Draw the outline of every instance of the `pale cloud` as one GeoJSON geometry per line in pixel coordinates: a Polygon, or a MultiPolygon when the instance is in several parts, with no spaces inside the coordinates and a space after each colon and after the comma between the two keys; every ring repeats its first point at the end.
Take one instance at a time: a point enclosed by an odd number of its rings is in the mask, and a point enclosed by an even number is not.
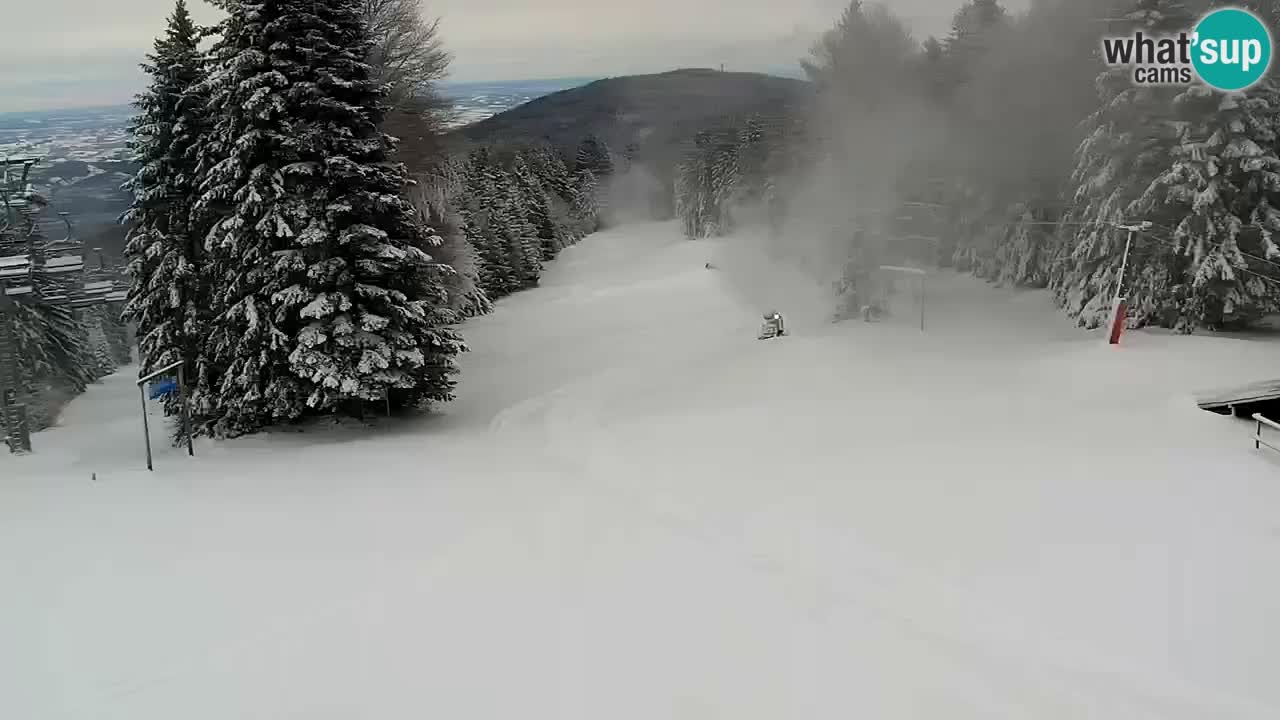
{"type": "MultiPolygon", "coordinates": [[[[632,74],[695,66],[778,72],[794,68],[817,33],[830,26],[847,3],[837,0],[534,0],[424,0],[426,11],[442,18],[442,35],[455,57],[452,80],[461,81],[632,74]]],[[[0,111],[127,102],[144,81],[137,69],[172,8],[172,0],[35,0],[6,7],[0,30],[0,111]]],[[[887,4],[911,23],[918,37],[945,34],[958,0],[892,0],[887,4]]],[[[218,12],[198,0],[190,0],[191,10],[199,22],[215,22],[218,12]]],[[[1009,0],[1006,5],[1020,10],[1029,0],[1009,0]]]]}

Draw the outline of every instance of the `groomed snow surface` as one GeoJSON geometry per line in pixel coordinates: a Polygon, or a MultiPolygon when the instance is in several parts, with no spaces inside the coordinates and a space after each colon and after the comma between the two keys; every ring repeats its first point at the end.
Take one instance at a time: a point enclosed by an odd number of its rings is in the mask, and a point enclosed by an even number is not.
{"type": "Polygon", "coordinates": [[[437,415],[366,430],[347,426],[198,445],[194,460],[166,446],[155,417],[156,473],[142,471],[139,401],[128,369],[73,403],[58,428],[35,436],[36,456],[0,459],[0,717],[17,719],[260,720],[785,718],[1087,720],[1280,718],[1280,462],[1253,450],[1249,425],[1197,411],[1193,392],[1276,375],[1277,345],[1255,340],[1132,332],[1118,349],[1056,315],[1045,293],[997,289],[961,275],[932,274],[924,335],[906,295],[892,323],[827,323],[822,290],[745,253],[746,240],[684,242],[670,224],[608,230],[565,252],[537,289],[503,301],[495,314],[469,323],[459,399],[437,415]],[[757,342],[761,314],[773,306],[787,315],[790,338],[757,342]]]}

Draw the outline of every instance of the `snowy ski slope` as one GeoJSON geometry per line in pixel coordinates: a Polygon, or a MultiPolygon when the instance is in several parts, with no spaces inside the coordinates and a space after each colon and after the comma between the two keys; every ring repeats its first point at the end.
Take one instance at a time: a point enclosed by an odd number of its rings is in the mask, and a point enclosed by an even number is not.
{"type": "Polygon", "coordinates": [[[370,432],[346,427],[198,445],[195,460],[163,447],[150,476],[142,468],[136,391],[126,370],[71,405],[59,428],[35,436],[37,456],[0,459],[0,717],[28,720],[385,719],[874,718],[878,720],[1211,720],[1280,718],[1280,461],[1253,452],[1248,427],[1195,409],[1195,392],[1275,373],[1276,345],[1234,339],[1133,333],[1116,349],[1056,316],[1045,294],[997,289],[963,276],[930,277],[929,333],[921,335],[913,317],[877,325],[825,322],[823,289],[718,241],[682,242],[671,224],[608,230],[565,252],[536,290],[518,295],[464,328],[470,344],[458,400],[439,415],[370,432]],[[760,313],[773,307],[787,314],[790,338],[757,342],[760,313]]]}

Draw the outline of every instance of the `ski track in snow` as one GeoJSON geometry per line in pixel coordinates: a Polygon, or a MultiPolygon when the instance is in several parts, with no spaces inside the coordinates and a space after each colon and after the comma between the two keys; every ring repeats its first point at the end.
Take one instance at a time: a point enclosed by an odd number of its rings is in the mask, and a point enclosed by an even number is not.
{"type": "MultiPolygon", "coordinates": [[[[547,443],[565,462],[574,463],[584,445],[596,449],[578,463],[577,479],[584,484],[584,492],[605,490],[618,496],[620,506],[697,542],[720,558],[750,567],[808,595],[816,614],[842,610],[872,615],[865,621],[885,625],[924,644],[919,658],[939,666],[939,671],[966,677],[977,686],[1019,685],[1020,694],[1034,696],[1020,701],[991,691],[966,693],[986,717],[1042,717],[1047,705],[1072,714],[1103,706],[1128,718],[1267,717],[1267,709],[1239,699],[1203,693],[1172,677],[1151,678],[1136,670],[1111,668],[1105,658],[1040,656],[1027,650],[1052,646],[1025,627],[1011,627],[981,609],[981,603],[936,579],[911,572],[908,565],[868,547],[858,548],[858,557],[845,556],[840,577],[820,574],[823,568],[797,568],[763,549],[748,548],[716,534],[689,508],[657,505],[643,493],[622,488],[609,481],[611,459],[618,455],[608,434],[597,429],[608,414],[609,390],[626,386],[615,379],[627,370],[605,371],[519,405],[495,419],[493,430],[544,428],[547,443]]],[[[687,358],[681,358],[666,371],[687,369],[687,358]]],[[[723,352],[713,356],[727,361],[723,352]]]]}
{"type": "Polygon", "coordinates": [[[920,655],[945,672],[959,674],[988,687],[1021,684],[1021,693],[1034,695],[1034,701],[1003,698],[997,692],[969,693],[975,705],[995,717],[1023,718],[1043,711],[1046,703],[1074,711],[1100,706],[1121,709],[1127,718],[1266,717],[1266,709],[1235,698],[1213,696],[1184,687],[1175,677],[1150,678],[1135,670],[1109,668],[1105,658],[1039,656],[1030,650],[1052,646],[1025,627],[1014,628],[982,611],[980,603],[936,579],[913,573],[905,563],[868,548],[858,548],[858,557],[845,556],[838,577],[820,574],[823,568],[795,567],[767,551],[743,546],[716,534],[689,508],[656,505],[642,493],[617,487],[608,481],[609,463],[596,458],[609,455],[610,438],[595,430],[604,416],[602,396],[610,378],[598,376],[531,401],[516,409],[518,420],[502,417],[495,429],[545,424],[552,446],[569,462],[583,443],[596,448],[578,474],[586,489],[615,493],[621,506],[703,545],[717,556],[769,575],[807,595],[816,615],[844,610],[870,614],[866,622],[881,623],[925,643],[920,655]]]}
{"type": "Polygon", "coordinates": [[[684,243],[669,224],[608,230],[563,253],[537,289],[500,302],[496,314],[469,323],[460,398],[440,416],[368,433],[346,430],[199,445],[195,461],[163,448],[154,478],[136,471],[135,389],[118,375],[73,404],[57,429],[37,435],[38,456],[0,460],[0,577],[11,578],[0,612],[19,621],[0,650],[0,715],[29,718],[380,718],[443,713],[455,717],[747,717],[1261,719],[1279,714],[1280,631],[1272,617],[1280,589],[1267,573],[1277,559],[1278,463],[1252,452],[1245,427],[1195,411],[1186,395],[1222,379],[1220,363],[1265,374],[1274,354],[1265,344],[1132,333],[1119,351],[1059,321],[1043,295],[990,289],[970,279],[937,275],[938,304],[924,337],[906,321],[830,325],[814,314],[820,286],[760,287],[757,262],[729,241],[684,243]],[[790,338],[758,343],[759,306],[797,297],[790,338]],[[1182,565],[1144,568],[1167,554],[1182,565]]]}

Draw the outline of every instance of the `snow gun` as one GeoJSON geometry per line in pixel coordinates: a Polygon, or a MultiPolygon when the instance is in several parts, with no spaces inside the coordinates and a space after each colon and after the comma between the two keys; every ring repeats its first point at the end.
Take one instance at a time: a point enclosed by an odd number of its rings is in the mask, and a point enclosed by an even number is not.
{"type": "Polygon", "coordinates": [[[783,318],[777,311],[772,311],[764,314],[764,321],[758,339],[762,340],[785,336],[785,330],[783,318]]]}

